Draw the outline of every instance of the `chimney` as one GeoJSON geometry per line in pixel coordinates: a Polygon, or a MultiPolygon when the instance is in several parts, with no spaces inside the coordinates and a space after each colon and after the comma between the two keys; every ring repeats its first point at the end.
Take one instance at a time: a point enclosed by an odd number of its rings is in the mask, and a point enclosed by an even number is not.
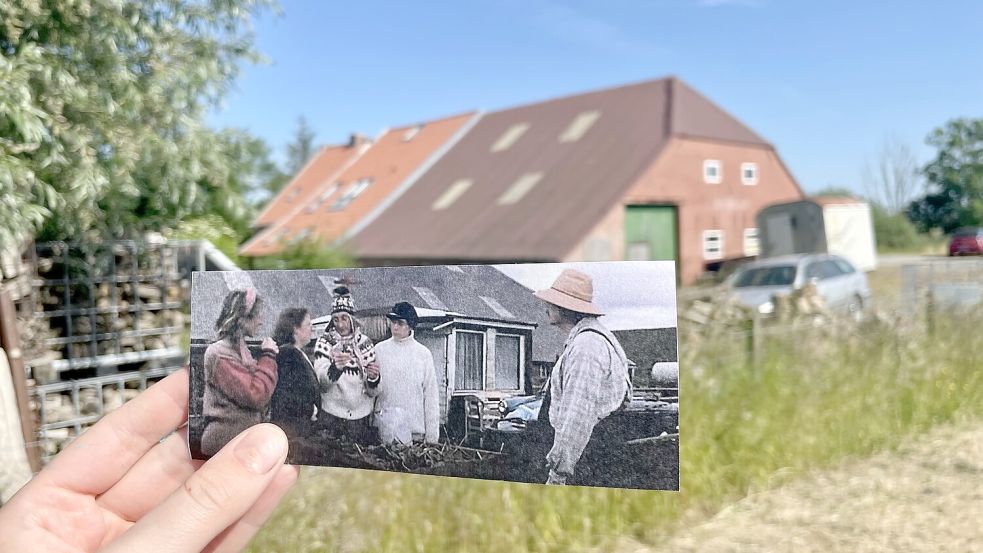
{"type": "Polygon", "coordinates": [[[367,137],[359,133],[351,133],[350,140],[348,146],[350,148],[357,148],[369,143],[370,141],[367,137]]]}

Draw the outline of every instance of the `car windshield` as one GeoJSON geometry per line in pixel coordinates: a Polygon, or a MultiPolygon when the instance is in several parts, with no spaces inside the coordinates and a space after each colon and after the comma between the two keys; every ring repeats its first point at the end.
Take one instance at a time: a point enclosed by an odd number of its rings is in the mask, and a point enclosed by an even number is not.
{"type": "Polygon", "coordinates": [[[786,286],[790,285],[794,282],[796,269],[795,266],[786,266],[774,266],[744,269],[736,278],[734,286],[738,288],[764,286],[786,286]]]}

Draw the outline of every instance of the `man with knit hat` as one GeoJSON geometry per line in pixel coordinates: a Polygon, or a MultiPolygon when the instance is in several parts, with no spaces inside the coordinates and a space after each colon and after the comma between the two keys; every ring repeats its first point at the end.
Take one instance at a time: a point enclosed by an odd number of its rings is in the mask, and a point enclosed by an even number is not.
{"type": "Polygon", "coordinates": [[[383,443],[399,442],[406,444],[413,442],[437,443],[439,436],[439,397],[433,356],[427,348],[415,340],[415,330],[419,318],[414,307],[406,302],[398,302],[387,315],[390,322],[391,338],[376,345],[376,353],[380,369],[386,376],[376,403],[375,420],[383,443]]]}
{"type": "Polygon", "coordinates": [[[562,353],[553,368],[547,386],[547,393],[540,411],[540,420],[546,419],[554,431],[553,444],[546,458],[549,474],[547,484],[567,484],[577,469],[578,483],[595,484],[590,466],[577,467],[582,458],[600,448],[600,440],[591,438],[596,426],[610,414],[626,405],[632,394],[627,356],[615,336],[599,322],[598,316],[602,314],[593,303],[593,283],[590,275],[574,269],[564,269],[549,289],[534,292],[535,296],[546,302],[550,324],[568,332],[562,353]]]}
{"type": "Polygon", "coordinates": [[[355,306],[349,289],[343,285],[335,288],[332,306],[331,321],[314,345],[314,365],[321,387],[321,410],[318,419],[319,424],[330,428],[336,435],[345,436],[359,443],[372,443],[376,441],[375,432],[370,420],[381,379],[374,346],[369,338],[362,333],[354,318],[355,306]]]}

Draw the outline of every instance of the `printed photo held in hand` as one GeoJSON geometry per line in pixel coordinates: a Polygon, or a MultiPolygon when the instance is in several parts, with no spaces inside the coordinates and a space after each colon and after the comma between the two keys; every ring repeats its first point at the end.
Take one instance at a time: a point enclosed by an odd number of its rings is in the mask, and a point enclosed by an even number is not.
{"type": "Polygon", "coordinates": [[[283,429],[289,442],[288,462],[292,463],[546,484],[678,490],[678,361],[675,308],[675,270],[673,262],[610,262],[598,263],[397,267],[292,271],[195,272],[192,286],[191,379],[189,445],[193,458],[206,460],[242,429],[269,422],[283,429]]]}
{"type": "Polygon", "coordinates": [[[181,370],[159,382],[87,430],[0,509],[0,551],[88,552],[143,551],[168,552],[239,551],[247,544],[297,478],[297,468],[283,464],[288,450],[283,432],[270,423],[253,426],[232,438],[206,462],[189,459],[186,427],[189,383],[189,371],[181,370]]]}

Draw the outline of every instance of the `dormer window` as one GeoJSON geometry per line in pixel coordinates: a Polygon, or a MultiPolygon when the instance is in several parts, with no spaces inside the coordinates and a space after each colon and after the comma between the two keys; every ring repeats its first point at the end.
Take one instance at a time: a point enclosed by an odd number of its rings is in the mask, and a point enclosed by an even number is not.
{"type": "Polygon", "coordinates": [[[515,124],[509,127],[491,147],[490,151],[493,153],[507,150],[530,128],[529,124],[524,122],[515,124]]]}
{"type": "Polygon", "coordinates": [[[595,123],[601,115],[599,111],[589,111],[578,114],[559,138],[560,143],[576,142],[582,138],[595,123]]]}
{"type": "Polygon", "coordinates": [[[543,173],[539,172],[523,174],[496,202],[500,205],[508,205],[517,203],[542,179],[543,173]]]}
{"type": "Polygon", "coordinates": [[[410,128],[405,131],[402,138],[403,142],[408,142],[412,140],[417,136],[422,129],[424,125],[417,125],[410,128]]]}
{"type": "Polygon", "coordinates": [[[449,207],[472,186],[474,180],[468,179],[459,179],[452,184],[432,205],[432,209],[436,211],[447,209],[449,207]]]}
{"type": "Polygon", "coordinates": [[[331,208],[332,211],[339,211],[344,209],[368,187],[372,182],[372,178],[364,178],[356,181],[352,184],[341,198],[339,198],[331,208]]]}
{"type": "Polygon", "coordinates": [[[312,213],[322,206],[338,189],[340,184],[334,183],[326,189],[313,201],[304,209],[308,213],[312,213]]]}

